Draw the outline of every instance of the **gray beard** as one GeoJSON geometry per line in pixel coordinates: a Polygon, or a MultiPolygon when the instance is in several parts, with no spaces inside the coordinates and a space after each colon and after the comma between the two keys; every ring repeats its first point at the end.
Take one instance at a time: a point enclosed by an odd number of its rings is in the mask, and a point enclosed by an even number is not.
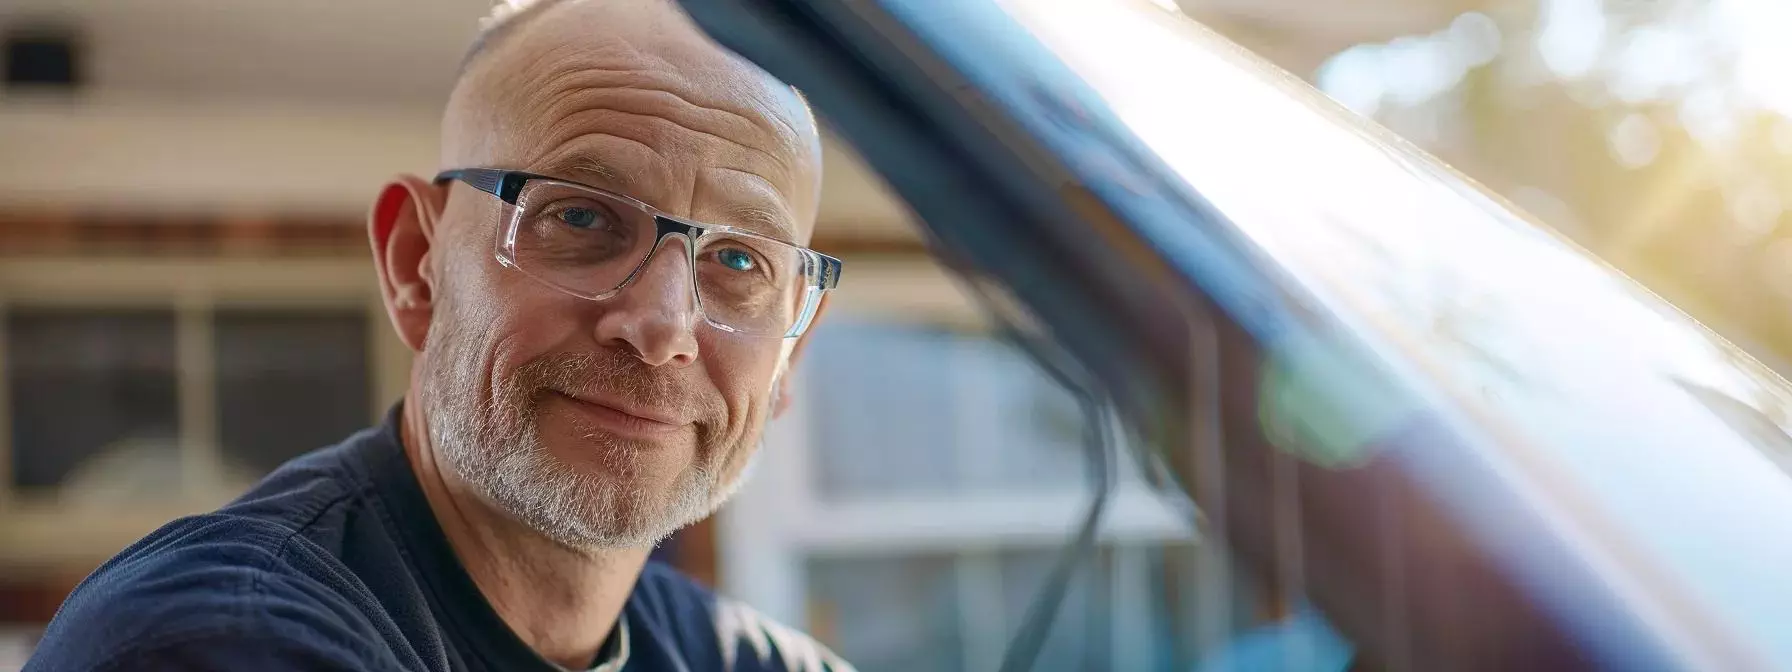
{"type": "Polygon", "coordinates": [[[448,302],[439,302],[424,350],[423,388],[419,392],[428,431],[439,459],[486,501],[534,531],[568,549],[583,552],[646,547],[658,544],[677,530],[710,516],[740,487],[742,476],[720,485],[716,465],[728,451],[699,449],[666,490],[657,492],[642,487],[639,463],[629,448],[601,435],[588,437],[594,448],[609,456],[606,473],[582,473],[548,452],[538,432],[535,378],[579,375],[565,366],[533,367],[535,375],[515,375],[483,399],[477,373],[482,367],[461,318],[448,302]]]}

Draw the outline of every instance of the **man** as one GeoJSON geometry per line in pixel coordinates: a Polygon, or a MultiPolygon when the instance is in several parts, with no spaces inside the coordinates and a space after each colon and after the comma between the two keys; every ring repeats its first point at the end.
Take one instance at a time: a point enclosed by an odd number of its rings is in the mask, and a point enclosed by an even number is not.
{"type": "Polygon", "coordinates": [[[335,670],[840,670],[847,666],[811,640],[711,594],[647,558],[654,543],[709,514],[729,496],[759,444],[763,426],[788,400],[786,373],[822,294],[838,278],[839,262],[802,248],[816,219],[820,158],[815,123],[797,93],[704,39],[679,11],[662,0],[548,0],[498,16],[471,53],[443,117],[442,174],[435,181],[403,176],[384,188],[370,214],[371,241],[387,311],[401,339],[417,353],[409,392],[383,425],[286,464],[239,500],[214,513],[176,521],[127,549],[78,586],[52,623],[28,669],[335,670]]]}

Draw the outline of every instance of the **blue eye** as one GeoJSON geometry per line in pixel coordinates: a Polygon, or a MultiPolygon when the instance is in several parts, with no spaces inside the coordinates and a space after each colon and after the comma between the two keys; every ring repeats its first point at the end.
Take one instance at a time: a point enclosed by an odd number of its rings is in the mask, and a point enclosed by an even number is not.
{"type": "Polygon", "coordinates": [[[597,212],[591,208],[571,207],[563,210],[557,215],[563,223],[576,228],[591,228],[599,219],[597,212]]]}
{"type": "Polygon", "coordinates": [[[730,269],[738,271],[748,271],[755,268],[756,264],[751,255],[745,251],[735,248],[729,248],[716,251],[716,259],[730,269]]]}

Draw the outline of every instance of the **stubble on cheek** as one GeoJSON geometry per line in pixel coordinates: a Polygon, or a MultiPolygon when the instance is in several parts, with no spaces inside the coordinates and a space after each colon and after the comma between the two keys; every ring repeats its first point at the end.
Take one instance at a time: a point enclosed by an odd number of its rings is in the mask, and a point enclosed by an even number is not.
{"type": "Polygon", "coordinates": [[[735,414],[723,410],[721,396],[691,377],[706,371],[656,370],[618,350],[578,353],[552,352],[522,359],[528,344],[491,335],[516,329],[488,302],[455,303],[453,293],[444,290],[425,350],[427,415],[446,462],[485,499],[537,531],[569,548],[590,549],[651,544],[682,526],[708,515],[732,492],[760,445],[763,422],[769,414],[767,399],[749,401],[735,414]],[[551,391],[602,391],[661,408],[683,408],[701,419],[684,445],[638,445],[605,432],[575,412],[560,412],[551,391]]]}

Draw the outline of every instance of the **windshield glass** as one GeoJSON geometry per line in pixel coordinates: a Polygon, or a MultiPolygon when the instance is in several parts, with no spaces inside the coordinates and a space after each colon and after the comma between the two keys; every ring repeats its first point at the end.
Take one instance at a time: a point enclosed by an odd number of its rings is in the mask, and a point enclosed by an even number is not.
{"type": "Polygon", "coordinates": [[[1095,89],[1121,121],[1238,229],[1373,347],[1406,364],[1500,447],[1482,456],[1498,466],[1540,476],[1550,489],[1533,494],[1558,524],[1572,526],[1589,551],[1645,575],[1671,576],[1688,601],[1731,632],[1751,631],[1780,661],[1792,659],[1792,640],[1776,637],[1776,613],[1792,601],[1792,586],[1771,579],[1792,557],[1792,544],[1760,539],[1762,530],[1792,525],[1792,481],[1786,479],[1788,391],[1784,382],[1623,277],[1391,135],[1360,124],[1305,85],[1254,60],[1175,12],[1153,3],[1070,0],[1004,0],[1000,4],[1095,89]],[[1713,543],[1749,553],[1713,552],[1713,543]]]}
{"type": "MultiPolygon", "coordinates": [[[[1201,661],[1254,645],[1254,623],[1350,634],[1361,661],[1398,669],[1757,668],[1792,662],[1792,641],[1775,631],[1792,591],[1779,577],[1792,545],[1772,532],[1792,524],[1787,383],[1648,290],[1441,163],[1181,14],[1203,3],[1135,0],[1019,0],[837,3],[787,0],[802,9],[749,28],[719,9],[707,27],[805,90],[916,213],[929,237],[1005,319],[1011,310],[1041,328],[1046,350],[1072,358],[1128,424],[1144,483],[1179,488],[1197,507],[1194,548],[1229,547],[1239,573],[1208,572],[1187,591],[1157,591],[1169,614],[1194,614],[1201,661]]],[[[1622,160],[1643,162],[1637,122],[1613,138],[1622,160]]],[[[1372,108],[1399,91],[1362,85],[1351,100],[1372,108]]],[[[1486,36],[1486,16],[1462,19],[1463,34],[1486,36]]],[[[1338,652],[1307,638],[1282,653],[1338,652]]],[[[1313,50],[1365,60],[1348,42],[1313,50]]],[[[1385,45],[1412,52],[1432,39],[1385,45]]],[[[1279,3],[1264,15],[1297,12],[1279,3]]]]}

